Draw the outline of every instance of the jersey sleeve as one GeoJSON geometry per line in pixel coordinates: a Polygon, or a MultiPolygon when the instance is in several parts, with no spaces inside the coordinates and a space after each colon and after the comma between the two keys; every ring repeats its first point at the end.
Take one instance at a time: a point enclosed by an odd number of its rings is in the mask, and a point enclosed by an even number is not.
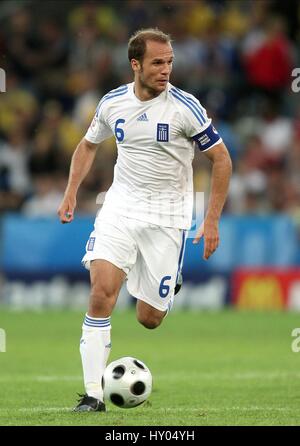
{"type": "Polygon", "coordinates": [[[92,121],[84,137],[90,142],[97,144],[112,136],[113,132],[109,126],[105,121],[105,110],[103,106],[100,101],[92,121]]]}
{"type": "Polygon", "coordinates": [[[183,100],[185,100],[184,104],[185,106],[183,109],[183,119],[184,131],[187,137],[193,140],[198,147],[201,151],[205,151],[211,148],[218,143],[222,142],[222,139],[219,135],[217,131],[212,124],[212,120],[208,117],[205,109],[195,97],[190,95],[183,100]]]}

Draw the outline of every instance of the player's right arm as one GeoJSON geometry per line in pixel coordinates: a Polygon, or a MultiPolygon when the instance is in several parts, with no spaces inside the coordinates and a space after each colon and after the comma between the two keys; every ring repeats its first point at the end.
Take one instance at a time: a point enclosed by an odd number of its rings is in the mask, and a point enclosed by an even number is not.
{"type": "Polygon", "coordinates": [[[95,158],[96,152],[99,144],[93,143],[84,138],[83,138],[74,152],[72,157],[68,182],[62,202],[58,210],[58,213],[61,223],[68,223],[73,220],[74,212],[76,205],[76,198],[79,187],[89,171],[95,158]]]}
{"type": "Polygon", "coordinates": [[[74,212],[76,205],[76,196],[80,185],[88,173],[94,160],[99,144],[113,134],[111,129],[107,123],[105,118],[105,114],[103,105],[103,101],[100,101],[91,124],[84,137],[78,145],[72,156],[68,184],[62,202],[58,210],[58,213],[61,223],[68,223],[72,221],[74,217],[74,212]]]}

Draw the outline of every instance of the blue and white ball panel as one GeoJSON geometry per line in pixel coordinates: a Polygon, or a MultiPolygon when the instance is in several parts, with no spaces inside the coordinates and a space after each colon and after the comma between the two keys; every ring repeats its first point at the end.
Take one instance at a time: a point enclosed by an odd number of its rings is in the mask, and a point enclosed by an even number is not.
{"type": "Polygon", "coordinates": [[[222,142],[222,139],[219,135],[217,131],[211,123],[205,130],[194,136],[192,138],[195,142],[200,150],[204,151],[210,148],[216,144],[222,142]]]}

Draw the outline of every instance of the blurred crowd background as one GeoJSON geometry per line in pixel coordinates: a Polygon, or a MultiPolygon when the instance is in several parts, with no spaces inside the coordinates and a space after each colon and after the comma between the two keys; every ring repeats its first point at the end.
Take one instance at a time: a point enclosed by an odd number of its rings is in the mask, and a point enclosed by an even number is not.
{"type": "MultiPolygon", "coordinates": [[[[288,213],[300,225],[300,94],[292,91],[292,70],[300,64],[300,5],[299,1],[249,0],[171,0],[151,1],[133,0],[111,1],[23,1],[1,0],[0,5],[0,67],[6,71],[6,93],[0,93],[0,212],[15,211],[33,216],[55,215],[66,185],[70,159],[75,148],[87,129],[100,99],[106,92],[134,79],[127,57],[127,41],[133,32],[144,27],[157,27],[172,35],[175,59],[171,83],[195,95],[205,107],[224,140],[232,156],[234,171],[225,212],[232,214],[259,214],[288,213]]],[[[97,193],[107,190],[111,184],[116,156],[115,141],[111,139],[102,144],[92,170],[80,190],[78,201],[78,212],[95,213],[97,193]]],[[[195,153],[195,190],[208,192],[211,168],[203,156],[195,153]]]]}

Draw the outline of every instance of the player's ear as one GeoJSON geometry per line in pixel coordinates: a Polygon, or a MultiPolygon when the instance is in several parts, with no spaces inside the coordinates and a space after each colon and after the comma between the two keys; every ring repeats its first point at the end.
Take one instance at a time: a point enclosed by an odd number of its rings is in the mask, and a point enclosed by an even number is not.
{"type": "Polygon", "coordinates": [[[140,62],[136,59],[131,59],[131,66],[134,72],[138,71],[139,69],[140,71],[141,66],[140,62]]]}

